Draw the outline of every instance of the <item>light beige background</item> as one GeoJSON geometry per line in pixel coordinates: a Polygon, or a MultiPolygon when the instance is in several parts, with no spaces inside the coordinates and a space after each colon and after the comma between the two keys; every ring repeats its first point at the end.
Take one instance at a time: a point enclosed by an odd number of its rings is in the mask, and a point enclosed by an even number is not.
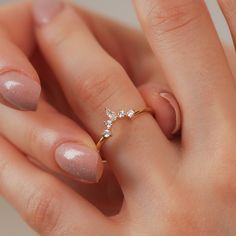
{"type": "MultiPolygon", "coordinates": [[[[132,8],[131,0],[119,0],[121,1],[113,0],[77,0],[78,3],[82,5],[119,20],[125,23],[138,27],[138,25],[134,12],[132,8]]],[[[32,236],[37,235],[27,227],[22,221],[15,211],[0,197],[0,236],[32,236]]],[[[226,49],[227,55],[230,58],[234,57],[233,52],[232,41],[229,35],[229,32],[224,20],[216,3],[216,0],[206,0],[215,22],[217,26],[217,29],[224,44],[226,49]]],[[[12,0],[0,0],[1,4],[8,2],[12,2],[12,0]]]]}

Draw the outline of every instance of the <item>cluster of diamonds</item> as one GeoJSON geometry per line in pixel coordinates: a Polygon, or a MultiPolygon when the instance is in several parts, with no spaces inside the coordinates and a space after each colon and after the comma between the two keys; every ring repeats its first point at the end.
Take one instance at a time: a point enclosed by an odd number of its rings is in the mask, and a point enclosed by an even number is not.
{"type": "Polygon", "coordinates": [[[133,110],[132,109],[126,112],[123,110],[122,110],[117,113],[113,111],[109,110],[111,109],[106,108],[106,114],[108,118],[104,123],[106,128],[102,134],[104,138],[108,138],[112,136],[111,128],[112,128],[113,123],[119,119],[126,118],[132,119],[135,114],[135,111],[133,110]]]}

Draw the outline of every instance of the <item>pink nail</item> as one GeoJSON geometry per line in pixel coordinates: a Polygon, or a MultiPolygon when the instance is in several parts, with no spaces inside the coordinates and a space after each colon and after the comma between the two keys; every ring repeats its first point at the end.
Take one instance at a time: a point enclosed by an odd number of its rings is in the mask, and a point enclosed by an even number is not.
{"type": "Polygon", "coordinates": [[[175,125],[173,131],[171,132],[173,135],[177,133],[180,129],[181,125],[181,118],[180,109],[178,104],[175,98],[172,94],[166,92],[162,92],[161,91],[160,96],[163,98],[170,104],[175,113],[175,125]]]}
{"type": "Polygon", "coordinates": [[[60,11],[61,10],[63,5],[61,1],[59,0],[34,0],[33,3],[33,14],[35,21],[38,25],[41,25],[49,23],[60,11]]]}
{"type": "Polygon", "coordinates": [[[102,175],[103,169],[103,165],[100,157],[98,153],[98,152],[91,150],[90,149],[78,144],[74,143],[66,143],[61,145],[56,149],[55,156],[56,161],[62,170],[63,170],[69,174],[81,180],[82,181],[89,182],[93,183],[98,182],[102,175]]]}
{"type": "Polygon", "coordinates": [[[33,80],[24,74],[20,72],[12,71],[8,72],[7,72],[0,74],[0,91],[2,98],[15,107],[21,110],[36,110],[39,97],[40,96],[41,88],[39,83],[33,80]]]}

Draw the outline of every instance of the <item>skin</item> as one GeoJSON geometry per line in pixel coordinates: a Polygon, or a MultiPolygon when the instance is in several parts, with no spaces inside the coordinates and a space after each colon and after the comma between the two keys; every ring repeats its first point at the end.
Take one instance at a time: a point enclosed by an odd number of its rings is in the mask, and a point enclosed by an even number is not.
{"type": "MultiPolygon", "coordinates": [[[[97,184],[88,185],[83,183],[77,183],[82,180],[71,175],[62,170],[56,162],[54,155],[59,144],[71,142],[81,144],[95,152],[96,150],[95,144],[92,138],[98,140],[98,135],[93,134],[91,135],[81,127],[81,122],[77,112],[71,108],[76,105],[74,101],[68,101],[65,96],[63,89],[58,82],[58,78],[50,66],[36,46],[37,40],[35,37],[34,32],[38,26],[34,26],[32,19],[32,10],[31,4],[22,2],[9,5],[3,5],[0,9],[0,16],[2,31],[5,31],[7,36],[7,44],[1,44],[2,48],[8,48],[8,44],[14,45],[17,50],[13,50],[9,57],[9,51],[6,51],[9,59],[15,58],[15,53],[21,59],[17,61],[11,61],[12,66],[7,69],[15,71],[17,67],[23,69],[24,73],[33,76],[40,77],[42,88],[42,95],[38,104],[38,108],[36,112],[20,112],[14,109],[10,109],[11,105],[3,99],[0,101],[7,106],[0,105],[0,130],[5,139],[12,143],[20,149],[29,160],[42,169],[52,174],[61,179],[100,209],[104,213],[108,215],[114,215],[120,210],[123,200],[123,194],[110,166],[105,164],[103,176],[97,184]],[[24,32],[20,31],[15,25],[20,24],[24,32]],[[20,47],[21,53],[17,53],[20,47]],[[33,67],[34,73],[30,72],[33,67]],[[35,75],[35,68],[38,73],[35,75]],[[11,15],[15,15],[14,19],[11,15]]],[[[173,138],[173,132],[176,115],[180,116],[178,104],[176,105],[177,110],[175,114],[167,101],[160,97],[159,93],[163,91],[168,92],[170,90],[164,77],[163,73],[143,35],[135,30],[81,9],[74,5],[75,14],[80,15],[81,20],[91,34],[96,35],[91,41],[96,41],[102,45],[106,53],[111,54],[114,59],[124,68],[132,81],[145,99],[147,104],[155,111],[156,118],[162,130],[168,138],[173,138]],[[128,46],[127,42],[133,46],[132,48],[128,46]],[[137,70],[136,64],[140,65],[137,70]],[[107,30],[104,31],[104,25],[107,30]],[[111,32],[109,35],[105,32],[111,32]]],[[[5,61],[5,55],[2,51],[2,61],[5,61]]],[[[27,97],[28,91],[26,95],[20,97],[27,97]]]]}
{"type": "MultiPolygon", "coordinates": [[[[43,235],[152,235],[236,235],[235,220],[235,128],[236,110],[235,105],[236,93],[235,82],[209,15],[202,1],[146,0],[135,0],[134,4],[145,34],[155,55],[165,72],[167,80],[179,102],[183,116],[182,135],[178,143],[168,140],[151,115],[141,116],[131,122],[119,122],[114,128],[115,136],[104,145],[103,154],[109,162],[124,195],[123,205],[120,213],[112,217],[105,216],[99,210],[52,175],[34,166],[25,159],[24,155],[2,138],[0,158],[0,191],[33,228],[43,235]]],[[[103,108],[109,106],[119,109],[124,106],[139,107],[144,105],[144,101],[137,88],[131,83],[128,75],[120,65],[104,50],[99,45],[81,16],[71,6],[65,6],[61,12],[48,24],[41,27],[36,26],[37,41],[43,54],[62,87],[64,93],[80,121],[93,138],[100,135],[100,125],[104,119],[103,108]],[[93,77],[86,74],[93,69],[103,83],[104,87],[101,91],[93,77]],[[95,86],[94,92],[98,97],[84,89],[83,78],[89,78],[89,87],[95,86]],[[78,65],[66,63],[72,50],[77,50],[81,53],[73,55],[78,65]],[[81,61],[88,61],[87,68],[79,67],[81,61]],[[116,74],[116,83],[111,83],[111,73],[116,74]],[[112,87],[118,85],[116,92],[112,94],[112,87]],[[61,34],[63,40],[56,41],[61,34]],[[75,44],[68,43],[74,40],[79,43],[75,44]],[[103,100],[106,94],[111,95],[103,100]]],[[[231,6],[236,10],[236,3],[230,2],[231,6]]],[[[234,23],[229,20],[229,25],[233,28],[234,23]]],[[[222,9],[229,14],[222,4],[222,9]]]]}

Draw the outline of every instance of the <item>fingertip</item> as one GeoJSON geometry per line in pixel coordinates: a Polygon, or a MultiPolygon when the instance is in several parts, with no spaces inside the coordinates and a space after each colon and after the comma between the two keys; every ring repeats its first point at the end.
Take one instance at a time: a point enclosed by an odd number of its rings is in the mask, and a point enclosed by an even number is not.
{"type": "Polygon", "coordinates": [[[32,7],[33,17],[36,25],[40,26],[48,23],[60,12],[63,6],[63,2],[59,0],[34,0],[33,3],[32,7]]]}
{"type": "Polygon", "coordinates": [[[180,108],[176,99],[168,89],[163,89],[162,87],[155,84],[146,84],[139,88],[139,89],[144,99],[148,106],[152,108],[155,114],[155,117],[161,129],[166,136],[167,138],[171,139],[177,134],[178,134],[181,128],[181,115],[180,108]]]}
{"type": "Polygon", "coordinates": [[[37,108],[38,102],[40,95],[41,91],[41,87],[40,84],[25,74],[17,71],[8,71],[0,74],[0,93],[2,98],[11,106],[17,109],[27,111],[35,111],[37,108]]]}
{"type": "Polygon", "coordinates": [[[180,129],[181,124],[181,120],[180,109],[176,99],[171,93],[167,92],[161,92],[160,95],[163,99],[165,99],[168,104],[169,109],[174,110],[169,112],[173,114],[169,116],[172,116],[170,120],[171,120],[170,125],[171,129],[170,130],[171,135],[175,135],[180,129]],[[174,115],[173,113],[174,111],[174,115]]]}
{"type": "Polygon", "coordinates": [[[57,148],[55,152],[55,159],[59,167],[73,178],[77,179],[82,182],[91,183],[97,183],[100,179],[102,175],[103,171],[103,165],[101,157],[97,151],[83,145],[76,143],[64,143],[57,148]]]}

